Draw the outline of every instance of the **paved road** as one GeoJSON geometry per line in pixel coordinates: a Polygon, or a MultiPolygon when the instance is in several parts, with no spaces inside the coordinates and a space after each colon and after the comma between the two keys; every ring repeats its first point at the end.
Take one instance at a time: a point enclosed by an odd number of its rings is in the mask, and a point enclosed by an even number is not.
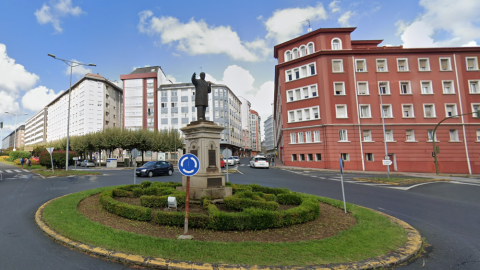
{"type": "MultiPolygon", "coordinates": [[[[433,244],[433,250],[427,257],[419,259],[408,265],[399,267],[399,269],[480,269],[480,196],[480,184],[473,181],[467,181],[459,184],[439,183],[417,186],[406,190],[402,190],[376,185],[354,183],[351,179],[357,174],[345,174],[345,186],[347,201],[375,209],[399,218],[409,223],[419,230],[429,244],[433,244]]],[[[34,214],[39,206],[50,199],[73,192],[104,186],[133,183],[132,170],[120,171],[102,171],[107,175],[64,178],[43,178],[27,172],[4,178],[0,183],[0,269],[122,269],[128,267],[88,256],[55,243],[39,231],[34,222],[34,214]]],[[[230,174],[230,181],[236,183],[254,183],[274,187],[286,187],[296,191],[309,193],[341,199],[341,189],[337,172],[313,172],[273,169],[253,169],[246,166],[238,166],[239,171],[243,174],[230,174]]],[[[182,181],[177,171],[173,176],[151,178],[155,181],[182,181]]],[[[11,170],[16,168],[0,163],[0,171],[11,170]]],[[[248,162],[242,159],[242,164],[248,162]]]]}

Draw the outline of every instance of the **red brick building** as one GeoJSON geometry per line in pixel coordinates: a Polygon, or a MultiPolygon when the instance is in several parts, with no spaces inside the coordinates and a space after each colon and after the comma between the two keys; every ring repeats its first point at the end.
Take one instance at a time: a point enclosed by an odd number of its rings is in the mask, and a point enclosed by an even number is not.
{"type": "MultiPolygon", "coordinates": [[[[275,70],[275,106],[274,113],[276,146],[279,150],[279,157],[286,165],[315,168],[338,169],[340,155],[344,161],[346,170],[387,171],[382,162],[386,154],[382,121],[382,113],[385,124],[385,137],[389,156],[393,163],[390,167],[390,171],[435,172],[433,153],[432,131],[439,122],[448,116],[470,113],[480,108],[480,73],[478,61],[480,54],[480,47],[428,48],[378,47],[382,40],[351,40],[350,35],[356,28],[327,28],[317,30],[278,45],[274,47],[274,56],[279,60],[275,70]]],[[[441,151],[437,154],[440,173],[480,173],[480,120],[473,115],[465,115],[444,121],[436,133],[436,145],[441,151]]]]}

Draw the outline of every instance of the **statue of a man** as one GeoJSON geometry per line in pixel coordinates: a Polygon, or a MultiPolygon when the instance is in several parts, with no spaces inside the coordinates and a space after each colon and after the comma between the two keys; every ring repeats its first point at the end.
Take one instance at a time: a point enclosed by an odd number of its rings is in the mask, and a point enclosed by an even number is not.
{"type": "Polygon", "coordinates": [[[207,81],[205,81],[205,73],[201,71],[200,75],[200,79],[196,79],[196,73],[193,73],[192,80],[192,82],[195,86],[195,106],[197,110],[197,121],[204,120],[205,120],[205,115],[206,107],[208,107],[208,93],[211,93],[211,82],[207,81]]]}

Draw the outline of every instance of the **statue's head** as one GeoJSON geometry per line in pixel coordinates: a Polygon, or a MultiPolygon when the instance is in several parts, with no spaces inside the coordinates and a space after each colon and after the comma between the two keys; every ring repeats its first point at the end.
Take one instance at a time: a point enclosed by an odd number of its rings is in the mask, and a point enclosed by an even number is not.
{"type": "Polygon", "coordinates": [[[200,73],[200,78],[204,80],[205,78],[205,73],[203,72],[200,73]]]}

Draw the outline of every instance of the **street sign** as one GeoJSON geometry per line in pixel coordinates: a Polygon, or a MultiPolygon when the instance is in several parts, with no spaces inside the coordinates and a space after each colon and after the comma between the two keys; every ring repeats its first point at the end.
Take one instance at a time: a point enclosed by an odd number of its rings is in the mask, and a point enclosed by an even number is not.
{"type": "Polygon", "coordinates": [[[76,161],[79,160],[79,159],[80,158],[76,157],[71,158],[76,161]]]}
{"type": "Polygon", "coordinates": [[[24,149],[24,151],[32,152],[33,150],[33,146],[25,146],[24,149]]]}
{"type": "Polygon", "coordinates": [[[232,151],[229,149],[224,149],[222,152],[222,156],[227,159],[231,157],[232,155],[232,151]]]}
{"type": "Polygon", "coordinates": [[[50,148],[46,148],[49,153],[51,157],[51,162],[53,175],[54,173],[54,166],[52,153],[54,149],[54,147],[48,147],[50,148]]]}
{"type": "Polygon", "coordinates": [[[389,166],[392,165],[392,161],[390,160],[382,160],[383,165],[389,166]]]}
{"type": "Polygon", "coordinates": [[[54,147],[48,147],[50,148],[46,148],[49,153],[52,154],[53,150],[54,152],[54,147]]]}
{"type": "Polygon", "coordinates": [[[178,164],[178,168],[181,173],[185,176],[192,176],[196,174],[199,170],[200,166],[200,163],[198,159],[195,155],[191,154],[184,154],[180,159],[178,164]]]}
{"type": "Polygon", "coordinates": [[[343,169],[344,165],[342,158],[340,158],[339,161],[340,165],[340,169],[341,173],[343,173],[343,169]]]}
{"type": "Polygon", "coordinates": [[[163,152],[161,152],[157,154],[157,161],[165,161],[165,153],[163,152]]]}
{"type": "Polygon", "coordinates": [[[131,150],[131,154],[133,159],[136,159],[138,156],[138,150],[135,148],[131,150]]]}

